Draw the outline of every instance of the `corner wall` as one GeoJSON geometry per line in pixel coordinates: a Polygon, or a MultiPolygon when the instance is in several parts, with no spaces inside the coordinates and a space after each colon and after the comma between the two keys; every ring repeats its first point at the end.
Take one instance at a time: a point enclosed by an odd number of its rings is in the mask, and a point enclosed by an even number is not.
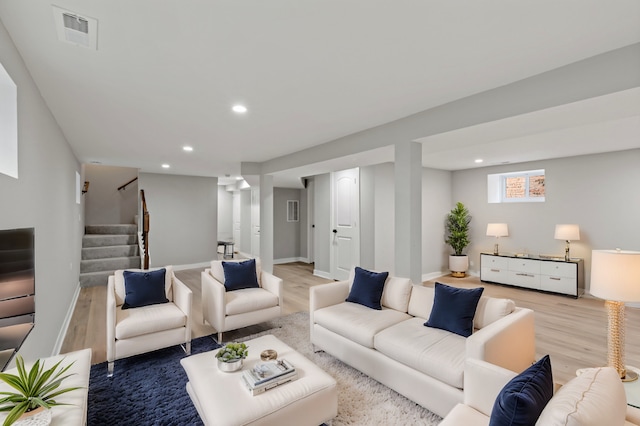
{"type": "Polygon", "coordinates": [[[18,87],[18,180],[0,173],[0,197],[3,207],[0,211],[0,229],[35,227],[35,254],[36,314],[35,327],[24,343],[19,353],[27,360],[49,356],[57,350],[56,343],[62,339],[61,333],[67,315],[75,301],[75,295],[79,287],[79,267],[81,244],[83,233],[83,204],[76,204],[76,172],[82,174],[81,167],[51,112],[46,105],[4,26],[0,22],[0,61],[18,87]]]}

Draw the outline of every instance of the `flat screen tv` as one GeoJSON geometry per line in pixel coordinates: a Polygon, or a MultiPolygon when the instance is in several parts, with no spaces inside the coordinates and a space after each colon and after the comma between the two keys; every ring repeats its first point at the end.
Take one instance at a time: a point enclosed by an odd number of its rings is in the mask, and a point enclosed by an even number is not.
{"type": "Polygon", "coordinates": [[[35,267],[34,228],[24,228],[20,229],[0,230],[0,371],[4,371],[14,355],[15,355],[34,326],[35,320],[35,267]]]}

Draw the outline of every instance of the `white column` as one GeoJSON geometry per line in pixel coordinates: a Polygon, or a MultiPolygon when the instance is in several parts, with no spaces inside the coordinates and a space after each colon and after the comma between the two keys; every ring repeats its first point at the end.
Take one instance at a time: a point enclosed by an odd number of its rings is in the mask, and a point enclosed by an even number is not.
{"type": "Polygon", "coordinates": [[[272,274],[273,270],[273,261],[274,215],[273,192],[273,175],[260,175],[260,257],[263,271],[264,270],[272,274]]]}
{"type": "Polygon", "coordinates": [[[409,277],[414,283],[418,284],[422,282],[422,190],[422,144],[415,142],[403,142],[395,144],[395,262],[394,275],[402,277],[409,277]]]}

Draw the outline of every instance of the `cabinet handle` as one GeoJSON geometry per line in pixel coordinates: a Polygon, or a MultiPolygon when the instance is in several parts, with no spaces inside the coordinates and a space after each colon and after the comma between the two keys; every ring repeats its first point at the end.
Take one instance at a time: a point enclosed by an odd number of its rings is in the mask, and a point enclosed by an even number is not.
{"type": "Polygon", "coordinates": [[[521,273],[516,273],[517,277],[518,276],[533,277],[532,278],[535,276],[531,274],[521,273]]]}
{"type": "Polygon", "coordinates": [[[491,269],[491,272],[500,272],[500,270],[498,269],[491,269]]]}
{"type": "Polygon", "coordinates": [[[548,277],[552,280],[560,281],[561,279],[562,278],[554,277],[548,277]]]}

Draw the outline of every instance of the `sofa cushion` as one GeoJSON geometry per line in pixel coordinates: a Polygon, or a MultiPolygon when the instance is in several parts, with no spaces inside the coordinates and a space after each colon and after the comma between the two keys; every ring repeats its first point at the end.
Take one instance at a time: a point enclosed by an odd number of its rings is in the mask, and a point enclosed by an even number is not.
{"type": "Polygon", "coordinates": [[[350,292],[346,300],[348,302],[357,303],[370,308],[378,310],[382,309],[380,302],[382,296],[385,283],[388,277],[388,272],[376,273],[359,267],[355,267],[355,273],[350,292]]]}
{"type": "Polygon", "coordinates": [[[272,293],[262,288],[248,288],[239,290],[227,292],[225,293],[226,303],[226,315],[232,315],[241,314],[249,312],[253,312],[271,307],[278,306],[279,298],[272,293]]]}
{"type": "Polygon", "coordinates": [[[538,419],[545,406],[553,395],[553,383],[550,359],[547,355],[509,381],[498,394],[493,407],[489,424],[491,426],[528,426],[534,424],[538,419]]]}
{"type": "MultiPolygon", "coordinates": [[[[221,260],[213,260],[211,263],[210,273],[215,279],[221,283],[225,283],[225,277],[224,270],[222,265],[223,261],[221,260]]],[[[261,271],[261,262],[259,258],[255,258],[256,270],[256,274],[259,286],[263,285],[262,284],[261,271]]],[[[248,260],[246,259],[228,259],[223,262],[240,262],[248,260]]]]}
{"type": "Polygon", "coordinates": [[[514,302],[509,299],[486,297],[482,296],[479,300],[474,318],[474,326],[476,329],[480,329],[512,313],[516,307],[514,302]]]}
{"type": "Polygon", "coordinates": [[[384,308],[380,310],[374,310],[359,304],[344,302],[324,308],[318,310],[314,312],[314,319],[315,323],[333,332],[357,343],[365,347],[374,348],[374,336],[382,330],[407,319],[412,318],[407,314],[391,309],[384,308]]]}
{"type": "Polygon", "coordinates": [[[401,312],[407,312],[412,288],[412,283],[409,278],[389,277],[384,287],[381,301],[381,305],[401,312]]]}
{"type": "Polygon", "coordinates": [[[222,264],[225,278],[223,283],[226,291],[233,291],[248,288],[256,288],[260,287],[257,280],[255,259],[250,259],[239,262],[229,262],[223,261],[222,264]]]}
{"type": "Polygon", "coordinates": [[[116,324],[115,335],[116,339],[125,339],[166,330],[182,327],[186,325],[187,317],[174,303],[167,303],[165,304],[153,305],[132,309],[124,310],[116,309],[116,324]]]}
{"type": "Polygon", "coordinates": [[[426,287],[420,283],[412,286],[408,309],[408,313],[413,316],[423,318],[425,321],[429,318],[432,310],[434,298],[434,287],[426,287]]]}
{"type": "Polygon", "coordinates": [[[459,335],[435,328],[428,328],[423,326],[423,318],[411,318],[388,327],[374,336],[374,347],[381,353],[407,366],[456,388],[462,388],[464,368],[466,339],[459,335]]]}
{"type": "MultiPolygon", "coordinates": [[[[124,302],[125,296],[126,294],[124,280],[124,270],[116,270],[114,273],[114,287],[116,299],[116,305],[121,306],[124,302]]],[[[166,269],[165,278],[165,293],[169,301],[173,301],[172,283],[173,271],[172,266],[168,266],[161,268],[151,268],[147,270],[139,269],[128,269],[125,271],[144,272],[156,271],[162,269],[166,269]]]]}
{"type": "Polygon", "coordinates": [[[436,282],[435,287],[435,294],[433,306],[429,319],[425,324],[428,327],[438,328],[467,337],[471,335],[473,331],[473,321],[478,303],[484,289],[483,287],[469,289],[457,288],[436,282]]]}
{"type": "Polygon", "coordinates": [[[543,426],[597,426],[601,425],[616,426],[625,424],[626,402],[626,396],[624,387],[615,370],[611,367],[585,369],[580,375],[562,386],[548,403],[540,415],[536,424],[543,426]]]}
{"type": "Polygon", "coordinates": [[[156,304],[168,303],[169,301],[166,296],[165,289],[165,285],[166,269],[163,268],[158,270],[141,272],[125,271],[123,273],[125,288],[125,297],[122,309],[136,308],[156,304]]]}

